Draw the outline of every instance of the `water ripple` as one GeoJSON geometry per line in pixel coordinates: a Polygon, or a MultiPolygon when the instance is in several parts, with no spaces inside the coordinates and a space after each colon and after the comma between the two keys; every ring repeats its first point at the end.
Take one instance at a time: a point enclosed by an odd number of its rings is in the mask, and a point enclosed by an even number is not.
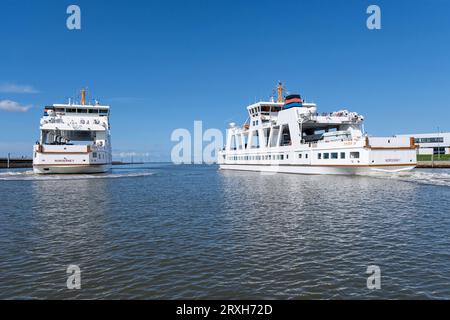
{"type": "Polygon", "coordinates": [[[0,183],[0,298],[44,299],[49,298],[84,299],[179,299],[183,298],[262,299],[425,298],[450,298],[450,216],[447,209],[450,204],[450,189],[446,184],[448,171],[418,171],[408,175],[385,178],[285,175],[263,175],[256,173],[219,171],[213,166],[160,166],[129,170],[125,167],[114,171],[110,175],[73,177],[45,176],[39,180],[29,172],[11,173],[0,172],[0,183]],[[66,269],[69,264],[78,264],[82,271],[82,289],[73,291],[66,289],[66,269]],[[366,267],[373,264],[380,266],[382,273],[382,289],[373,291],[366,288],[366,267]]]}

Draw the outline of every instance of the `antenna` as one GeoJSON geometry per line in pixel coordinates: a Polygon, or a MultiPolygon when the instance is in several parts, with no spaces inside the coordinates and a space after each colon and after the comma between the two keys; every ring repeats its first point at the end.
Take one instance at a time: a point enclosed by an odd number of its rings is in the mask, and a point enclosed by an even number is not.
{"type": "Polygon", "coordinates": [[[81,105],[85,105],[86,103],[86,89],[84,88],[82,89],[81,90],[81,105]]]}
{"type": "Polygon", "coordinates": [[[276,90],[277,88],[277,101],[278,103],[282,103],[284,99],[283,94],[284,88],[281,81],[279,81],[276,90]]]}

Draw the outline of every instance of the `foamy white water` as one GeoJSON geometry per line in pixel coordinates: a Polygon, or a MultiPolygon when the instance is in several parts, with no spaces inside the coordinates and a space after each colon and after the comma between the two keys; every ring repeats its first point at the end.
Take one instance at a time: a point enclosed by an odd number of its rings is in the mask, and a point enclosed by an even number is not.
{"type": "Polygon", "coordinates": [[[31,180],[38,181],[61,180],[69,180],[92,179],[104,179],[121,178],[138,177],[149,176],[155,173],[146,171],[134,172],[117,172],[113,171],[109,173],[95,174],[63,174],[43,175],[35,174],[31,169],[26,171],[14,171],[0,172],[0,180],[13,181],[26,181],[31,180]]]}
{"type": "Polygon", "coordinates": [[[450,187],[450,170],[444,169],[418,169],[408,172],[404,172],[392,175],[388,175],[382,178],[384,178],[414,183],[425,184],[442,186],[446,186],[450,187]]]}

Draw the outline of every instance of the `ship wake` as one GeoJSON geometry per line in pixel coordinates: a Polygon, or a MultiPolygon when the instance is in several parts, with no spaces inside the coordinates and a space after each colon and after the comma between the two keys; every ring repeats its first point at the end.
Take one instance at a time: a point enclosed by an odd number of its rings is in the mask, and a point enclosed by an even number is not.
{"type": "Polygon", "coordinates": [[[15,181],[38,181],[61,180],[73,180],[96,179],[110,179],[125,178],[142,177],[149,176],[155,173],[146,171],[142,172],[115,172],[96,174],[62,174],[42,175],[36,174],[31,170],[28,171],[20,171],[22,172],[12,171],[4,172],[0,173],[0,180],[15,181]]]}
{"type": "Polygon", "coordinates": [[[420,169],[416,169],[416,170],[389,175],[384,176],[383,178],[391,179],[414,183],[432,185],[445,186],[450,187],[450,170],[439,169],[433,170],[420,169]]]}

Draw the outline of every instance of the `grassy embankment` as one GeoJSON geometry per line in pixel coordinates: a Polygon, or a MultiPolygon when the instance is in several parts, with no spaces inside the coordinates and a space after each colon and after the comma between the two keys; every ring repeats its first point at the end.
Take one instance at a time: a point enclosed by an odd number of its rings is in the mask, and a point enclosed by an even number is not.
{"type": "Polygon", "coordinates": [[[450,161],[450,154],[445,154],[447,155],[434,155],[432,160],[432,155],[417,155],[417,161],[433,161],[431,160],[438,161],[450,161]]]}

